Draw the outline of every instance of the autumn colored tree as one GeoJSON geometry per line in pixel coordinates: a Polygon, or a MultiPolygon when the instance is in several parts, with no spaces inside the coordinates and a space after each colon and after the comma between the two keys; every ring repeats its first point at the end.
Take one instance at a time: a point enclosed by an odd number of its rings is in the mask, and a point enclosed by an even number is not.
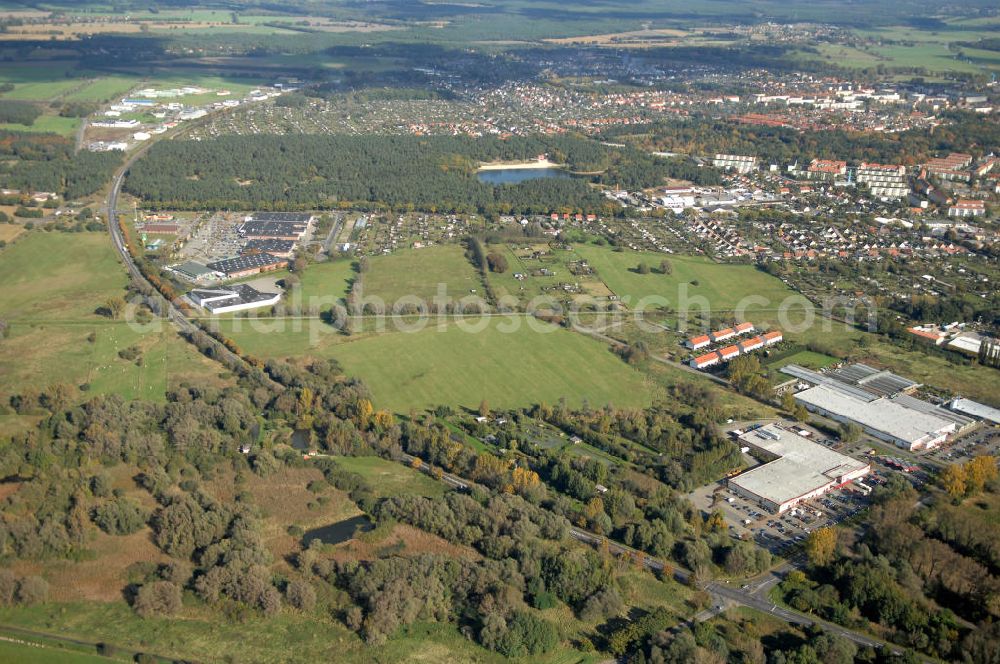
{"type": "Polygon", "coordinates": [[[972,493],[977,493],[983,490],[986,484],[994,480],[998,477],[997,457],[987,455],[976,457],[964,465],[964,469],[966,474],[966,483],[968,491],[972,493]]]}
{"type": "Polygon", "coordinates": [[[388,410],[381,409],[374,413],[374,425],[378,430],[383,431],[390,429],[394,424],[394,417],[388,410]]]}
{"type": "Polygon", "coordinates": [[[119,296],[108,298],[104,304],[104,308],[109,318],[118,319],[125,310],[126,304],[125,299],[119,296]]]}
{"type": "Polygon", "coordinates": [[[817,566],[824,566],[828,564],[833,560],[835,553],[837,541],[836,531],[832,528],[824,527],[811,532],[807,537],[804,545],[805,551],[811,563],[817,566]]]}
{"type": "Polygon", "coordinates": [[[726,532],[726,523],[724,517],[720,510],[714,510],[706,520],[706,529],[710,532],[726,532]]]}
{"type": "Polygon", "coordinates": [[[965,467],[958,464],[948,466],[938,474],[938,483],[953,499],[957,500],[965,495],[967,488],[967,475],[965,467]]]}
{"type": "Polygon", "coordinates": [[[356,408],[358,425],[361,430],[367,429],[374,411],[373,405],[369,399],[359,399],[356,408]]]}

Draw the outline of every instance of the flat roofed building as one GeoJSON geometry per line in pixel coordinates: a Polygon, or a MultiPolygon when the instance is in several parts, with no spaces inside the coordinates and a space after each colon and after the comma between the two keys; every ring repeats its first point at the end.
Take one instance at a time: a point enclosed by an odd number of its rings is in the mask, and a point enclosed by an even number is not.
{"type": "Polygon", "coordinates": [[[171,266],[168,269],[184,279],[197,283],[203,283],[212,280],[218,276],[217,272],[207,266],[191,261],[180,264],[171,266]]]}
{"type": "Polygon", "coordinates": [[[241,236],[248,239],[271,239],[297,241],[303,237],[309,228],[307,223],[249,221],[242,224],[238,229],[241,236]]]}
{"type": "Polygon", "coordinates": [[[287,212],[256,212],[245,217],[245,221],[288,223],[310,224],[315,217],[311,214],[307,213],[287,212]]]}
{"type": "Polygon", "coordinates": [[[793,398],[809,410],[843,423],[854,423],[862,427],[869,435],[911,451],[935,448],[946,441],[948,435],[956,431],[956,423],[929,413],[922,412],[907,406],[889,397],[881,397],[868,400],[854,393],[855,387],[843,386],[832,382],[815,386],[795,394],[793,398]]]}
{"type": "Polygon", "coordinates": [[[948,405],[953,410],[980,419],[986,420],[996,424],[1000,424],[1000,410],[965,398],[957,397],[948,405]]]}
{"type": "Polygon", "coordinates": [[[246,244],[241,251],[242,254],[261,253],[267,253],[278,257],[287,258],[291,257],[295,247],[295,242],[291,240],[267,239],[251,239],[246,244]]]}
{"type": "Polygon", "coordinates": [[[280,300],[280,293],[261,292],[244,283],[232,287],[212,289],[195,289],[188,293],[188,298],[195,304],[204,308],[211,313],[218,314],[251,309],[274,305],[280,300]]]}
{"type": "Polygon", "coordinates": [[[730,169],[740,173],[749,173],[756,168],[757,160],[755,156],[723,154],[716,154],[712,161],[713,167],[726,170],[730,169]]]}
{"type": "Polygon", "coordinates": [[[856,169],[856,182],[867,184],[872,195],[888,199],[898,199],[909,193],[909,187],[906,177],[906,168],[901,165],[888,165],[862,162],[856,169]]]}
{"type": "Polygon", "coordinates": [[[771,424],[739,435],[740,444],[749,448],[764,460],[762,464],[728,480],[729,486],[739,495],[756,502],[773,513],[781,513],[801,502],[814,498],[853,480],[861,478],[871,471],[870,464],[821,446],[798,434],[771,424]]]}
{"type": "Polygon", "coordinates": [[[262,272],[275,270],[288,265],[288,261],[266,253],[256,253],[217,261],[209,264],[208,268],[224,275],[228,278],[237,278],[262,272]]]}

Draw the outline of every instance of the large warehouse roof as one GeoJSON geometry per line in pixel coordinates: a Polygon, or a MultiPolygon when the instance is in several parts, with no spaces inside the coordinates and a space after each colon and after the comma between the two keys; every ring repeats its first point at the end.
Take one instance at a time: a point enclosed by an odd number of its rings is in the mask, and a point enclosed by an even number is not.
{"type": "Polygon", "coordinates": [[[886,370],[879,370],[861,363],[857,363],[822,373],[793,364],[787,365],[781,369],[782,372],[813,384],[833,384],[833,380],[842,385],[853,387],[856,395],[862,391],[877,397],[894,395],[914,389],[920,384],[886,370]]]}
{"type": "Polygon", "coordinates": [[[954,410],[971,415],[975,417],[988,420],[996,424],[1000,424],[1000,410],[965,398],[956,398],[951,402],[950,407],[954,410]]]}
{"type": "Polygon", "coordinates": [[[870,401],[863,400],[836,385],[822,384],[805,390],[794,395],[797,401],[854,421],[866,428],[882,433],[907,443],[911,446],[923,444],[925,440],[955,430],[955,423],[934,415],[919,411],[886,397],[870,401]]]}
{"type": "Polygon", "coordinates": [[[769,425],[741,435],[739,440],[750,446],[763,450],[779,458],[735,476],[730,482],[760,497],[779,505],[789,502],[836,482],[843,476],[859,473],[869,468],[867,463],[829,449],[793,432],[769,425]]]}
{"type": "Polygon", "coordinates": [[[312,215],[308,213],[280,212],[255,212],[247,217],[246,221],[251,221],[277,223],[293,223],[306,224],[312,219],[312,215]]]}

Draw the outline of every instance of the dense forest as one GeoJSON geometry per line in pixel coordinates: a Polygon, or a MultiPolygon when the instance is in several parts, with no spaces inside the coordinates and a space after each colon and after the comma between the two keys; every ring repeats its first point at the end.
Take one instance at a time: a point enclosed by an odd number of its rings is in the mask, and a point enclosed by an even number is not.
{"type": "Polygon", "coordinates": [[[10,155],[18,158],[0,165],[0,186],[27,192],[54,192],[66,200],[72,200],[92,194],[105,185],[121,162],[121,153],[117,151],[97,153],[84,150],[76,152],[72,141],[52,134],[32,134],[0,131],[0,155],[10,155]]]}
{"type": "Polygon", "coordinates": [[[937,477],[941,490],[919,502],[920,495],[898,474],[875,494],[875,504],[863,536],[853,543],[827,528],[810,535],[806,548],[812,566],[805,572],[792,572],[780,586],[789,605],[852,627],[875,625],[891,634],[892,640],[946,661],[995,662],[1000,655],[1000,643],[997,619],[1000,615],[1000,533],[986,510],[995,509],[999,486],[996,457],[980,456],[966,463],[951,465],[937,477]]]}
{"type": "Polygon", "coordinates": [[[497,213],[543,213],[566,210],[613,212],[616,208],[587,183],[591,181],[634,189],[662,183],[666,177],[697,177],[696,169],[673,160],[658,159],[631,148],[614,148],[580,137],[531,137],[506,139],[450,137],[334,136],[276,136],[221,137],[210,141],[172,141],[158,143],[129,173],[124,189],[144,199],[149,207],[199,209],[323,209],[351,204],[363,207],[414,207],[434,211],[497,213]],[[541,153],[577,172],[596,173],[587,177],[537,179],[514,185],[494,186],[477,180],[478,162],[534,160],[541,153]]]}

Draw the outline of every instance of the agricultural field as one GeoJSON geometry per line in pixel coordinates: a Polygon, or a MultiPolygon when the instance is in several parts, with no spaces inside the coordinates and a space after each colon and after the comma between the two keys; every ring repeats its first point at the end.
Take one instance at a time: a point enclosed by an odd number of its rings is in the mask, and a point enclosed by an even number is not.
{"type": "Polygon", "coordinates": [[[457,300],[476,292],[481,295],[481,277],[465,256],[463,247],[455,244],[448,244],[416,249],[406,249],[388,255],[372,257],[369,261],[369,268],[362,278],[364,296],[380,298],[389,308],[398,301],[405,303],[414,299],[430,303],[442,287],[448,299],[457,300]]]}
{"type": "Polygon", "coordinates": [[[692,311],[700,311],[699,301],[705,301],[712,316],[730,316],[743,302],[747,318],[756,323],[775,322],[778,307],[786,298],[797,295],[777,279],[751,266],[716,264],[705,258],[625,251],[619,252],[595,245],[577,245],[574,250],[592,266],[609,289],[627,306],[633,307],[644,298],[651,298],[647,309],[657,308],[664,298],[669,309],[678,310],[681,293],[685,292],[692,311]],[[659,273],[660,262],[666,259],[671,263],[672,273],[666,276],[659,273]],[[650,269],[649,274],[639,274],[637,267],[644,262],[650,269]],[[765,299],[756,301],[747,299],[752,297],[765,299]]]}
{"type": "Polygon", "coordinates": [[[91,393],[115,393],[130,398],[163,399],[169,386],[185,380],[219,381],[220,368],[178,337],[170,327],[142,329],[121,320],[110,320],[96,312],[108,298],[125,295],[126,277],[104,233],[46,233],[34,230],[0,252],[0,276],[8,285],[0,295],[0,310],[9,327],[9,336],[0,343],[0,394],[6,397],[26,387],[43,388],[58,382],[85,387],[91,393]],[[130,347],[139,351],[141,365],[118,355],[130,347]]]}
{"type": "MultiPolygon", "coordinates": [[[[528,405],[542,401],[556,403],[562,396],[577,406],[585,399],[593,405],[641,406],[650,404],[653,393],[642,374],[624,363],[599,342],[565,330],[544,326],[545,332],[533,332],[526,319],[517,318],[521,325],[516,332],[504,332],[510,319],[489,320],[480,332],[464,331],[458,323],[449,323],[443,332],[434,325],[415,333],[397,332],[337,345],[329,353],[342,364],[348,374],[361,377],[372,391],[377,406],[404,413],[411,408],[424,408],[440,404],[476,408],[484,398],[491,407],[504,408],[528,405]]],[[[533,327],[545,325],[532,320],[533,327]]]]}

